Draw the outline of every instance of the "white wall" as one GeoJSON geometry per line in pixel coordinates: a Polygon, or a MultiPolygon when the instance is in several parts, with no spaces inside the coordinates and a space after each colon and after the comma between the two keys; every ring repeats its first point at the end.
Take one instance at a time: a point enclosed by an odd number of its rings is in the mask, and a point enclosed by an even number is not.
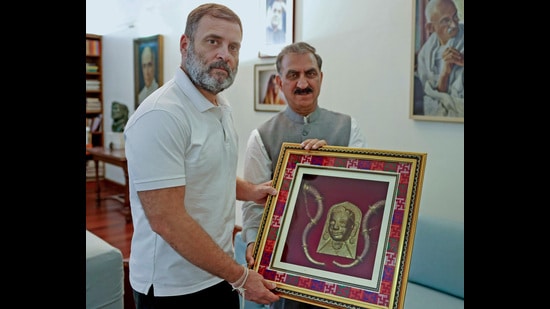
{"type": "MultiPolygon", "coordinates": [[[[420,215],[427,214],[460,222],[464,222],[464,124],[412,120],[408,118],[411,87],[413,0],[339,0],[296,0],[295,41],[307,41],[316,47],[323,58],[324,80],[319,102],[323,107],[353,115],[359,122],[371,148],[428,153],[420,206],[420,215]]],[[[133,28],[118,25],[116,31],[104,34],[103,55],[105,128],[111,128],[110,105],[113,100],[127,104],[132,112],[134,103],[133,66],[133,38],[159,34],[164,35],[164,81],[170,79],[180,64],[179,38],[184,29],[186,17],[190,10],[204,1],[150,0],[133,1],[129,0],[120,0],[125,6],[141,4],[139,9],[121,10],[132,14],[119,18],[134,24],[133,28]]],[[[238,172],[242,175],[244,153],[248,134],[255,127],[274,114],[266,112],[255,112],[253,108],[253,64],[275,61],[271,59],[259,59],[257,55],[263,29],[258,18],[258,1],[220,0],[219,2],[232,8],[242,19],[244,30],[243,46],[241,51],[239,73],[233,86],[225,92],[234,108],[234,117],[239,137],[240,154],[238,172]]],[[[106,173],[107,178],[120,183],[125,183],[120,167],[108,166],[106,173]]],[[[102,23],[104,16],[87,14],[87,32],[97,33],[89,30],[93,20],[102,23]]],[[[238,204],[237,223],[242,222],[240,216],[240,204],[238,204]]],[[[93,11],[87,6],[87,13],[93,11]]]]}

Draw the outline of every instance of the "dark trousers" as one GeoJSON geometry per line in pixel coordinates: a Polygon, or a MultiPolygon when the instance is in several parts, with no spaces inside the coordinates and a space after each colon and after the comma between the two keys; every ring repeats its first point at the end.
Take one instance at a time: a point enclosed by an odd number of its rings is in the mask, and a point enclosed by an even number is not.
{"type": "Polygon", "coordinates": [[[224,308],[239,309],[239,297],[237,291],[233,291],[231,286],[227,281],[223,281],[213,286],[191,294],[164,297],[154,296],[154,290],[152,285],[147,295],[137,292],[134,289],[133,293],[136,309],[169,309],[176,308],[180,309],[189,308],[196,308],[197,304],[201,308],[224,308]]]}

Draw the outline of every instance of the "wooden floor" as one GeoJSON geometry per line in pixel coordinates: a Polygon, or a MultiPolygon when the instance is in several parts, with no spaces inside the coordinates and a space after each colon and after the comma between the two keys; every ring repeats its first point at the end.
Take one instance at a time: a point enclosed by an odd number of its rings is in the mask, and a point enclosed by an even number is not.
{"type": "MultiPolygon", "coordinates": [[[[122,204],[116,200],[110,199],[101,199],[98,208],[96,201],[96,181],[86,181],[86,229],[104,240],[113,246],[121,250],[124,259],[129,258],[130,252],[130,245],[133,232],[133,226],[131,222],[126,222],[125,216],[122,211],[122,204]]],[[[124,186],[108,180],[101,180],[100,183],[102,197],[119,194],[124,191],[124,186]]]]}

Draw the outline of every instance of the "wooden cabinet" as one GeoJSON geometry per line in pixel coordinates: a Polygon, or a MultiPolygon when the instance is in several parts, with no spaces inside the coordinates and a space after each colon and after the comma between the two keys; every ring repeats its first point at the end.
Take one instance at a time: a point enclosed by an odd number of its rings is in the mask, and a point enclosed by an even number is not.
{"type": "Polygon", "coordinates": [[[86,148],[104,146],[103,105],[103,91],[102,68],[102,36],[93,34],[86,34],[86,148]]]}

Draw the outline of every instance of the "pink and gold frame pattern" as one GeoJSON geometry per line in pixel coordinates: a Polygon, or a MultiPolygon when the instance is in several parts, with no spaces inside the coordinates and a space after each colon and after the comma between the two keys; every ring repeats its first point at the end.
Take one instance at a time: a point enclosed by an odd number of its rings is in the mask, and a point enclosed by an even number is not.
{"type": "Polygon", "coordinates": [[[283,143],[272,182],[278,190],[278,195],[268,198],[254,249],[255,263],[253,268],[267,279],[277,284],[276,290],[281,297],[296,300],[329,308],[403,308],[404,299],[413,244],[427,154],[423,153],[330,146],[325,146],[317,150],[302,150],[299,144],[283,143]],[[321,248],[327,241],[331,210],[342,205],[349,209],[354,209],[356,221],[353,237],[345,245],[351,248],[346,254],[328,253],[321,248]]]}

